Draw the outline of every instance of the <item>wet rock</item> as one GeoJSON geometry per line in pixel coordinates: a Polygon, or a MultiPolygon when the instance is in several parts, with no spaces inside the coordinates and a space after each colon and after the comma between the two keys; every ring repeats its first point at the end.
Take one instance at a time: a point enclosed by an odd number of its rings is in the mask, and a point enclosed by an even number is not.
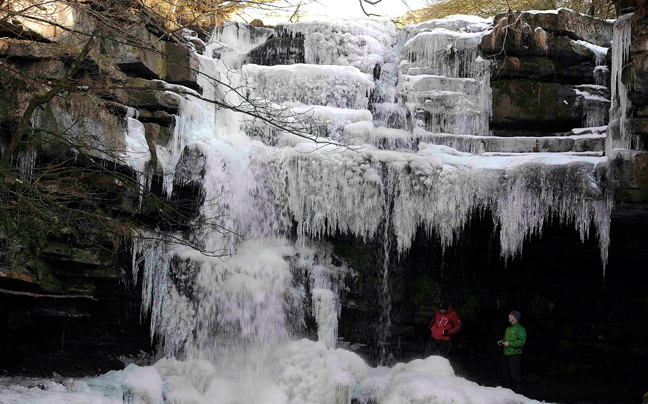
{"type": "Polygon", "coordinates": [[[592,84],[595,82],[594,69],[594,63],[590,61],[579,63],[572,65],[566,64],[563,59],[556,59],[540,56],[528,56],[524,57],[508,56],[498,56],[492,68],[492,80],[509,79],[520,79],[547,82],[555,82],[563,84],[592,84]]]}
{"type": "Polygon", "coordinates": [[[648,151],[620,150],[615,150],[611,158],[612,163],[611,166],[612,171],[611,176],[614,180],[619,194],[616,199],[623,203],[648,203],[648,151]]]}

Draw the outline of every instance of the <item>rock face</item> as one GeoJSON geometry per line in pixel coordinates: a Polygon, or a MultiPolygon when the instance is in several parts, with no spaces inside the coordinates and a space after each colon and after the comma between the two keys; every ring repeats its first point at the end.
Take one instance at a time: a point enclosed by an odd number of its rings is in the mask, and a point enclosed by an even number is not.
{"type": "Polygon", "coordinates": [[[15,374],[50,376],[54,371],[60,374],[81,376],[90,373],[124,367],[120,357],[137,356],[141,350],[149,351],[150,342],[145,321],[141,320],[139,309],[141,293],[130,273],[130,262],[124,260],[128,254],[115,255],[96,246],[86,246],[63,241],[50,245],[36,257],[27,258],[24,250],[20,248],[7,249],[8,244],[3,242],[3,251],[0,255],[0,302],[2,322],[6,325],[0,334],[2,342],[3,368],[6,373],[15,374]]]}
{"type": "Polygon", "coordinates": [[[623,209],[629,204],[631,206],[648,203],[647,181],[648,171],[645,160],[648,153],[648,112],[648,72],[648,50],[645,43],[648,36],[648,18],[644,12],[631,9],[629,13],[620,17],[615,25],[615,54],[617,62],[612,65],[613,77],[613,105],[611,111],[611,119],[606,148],[612,162],[610,175],[618,185],[617,197],[623,209]]]}
{"type": "Polygon", "coordinates": [[[607,124],[607,111],[609,107],[609,92],[601,86],[609,82],[609,69],[605,64],[605,57],[612,38],[612,23],[588,17],[566,10],[541,12],[518,12],[511,15],[503,14],[495,17],[495,30],[482,38],[482,48],[495,62],[492,79],[493,95],[493,117],[491,121],[491,130],[509,129],[526,130],[530,132],[556,132],[567,131],[575,127],[597,127],[607,124]]]}
{"type": "MultiPolygon", "coordinates": [[[[104,211],[117,216],[127,216],[144,225],[158,225],[158,207],[154,206],[110,175],[86,170],[96,164],[126,175],[134,175],[133,170],[138,169],[148,176],[151,193],[166,198],[183,216],[192,217],[202,202],[198,174],[186,169],[175,175],[160,165],[156,150],[174,142],[175,127],[182,101],[180,96],[167,90],[174,85],[183,85],[180,92],[202,91],[197,81],[199,58],[189,45],[168,37],[162,38],[158,31],[145,24],[141,21],[135,23],[131,41],[114,41],[107,35],[93,47],[74,78],[73,85],[85,86],[92,90],[55,99],[35,111],[32,120],[33,125],[47,133],[63,133],[89,147],[88,158],[75,157],[69,147],[46,143],[32,155],[36,163],[43,164],[62,156],[72,156],[68,169],[74,179],[82,179],[81,192],[91,196],[99,188],[104,199],[98,203],[104,211]],[[147,157],[140,167],[127,166],[116,158],[132,151],[134,134],[141,135],[141,152],[147,157]],[[170,196],[165,194],[162,177],[166,175],[178,185],[170,196]]],[[[84,375],[123,367],[125,358],[151,353],[152,345],[146,313],[141,313],[141,280],[132,274],[131,246],[129,241],[98,237],[91,242],[76,234],[52,234],[38,246],[20,245],[0,231],[0,316],[4,326],[0,333],[1,354],[5,359],[0,367],[11,374],[51,375],[53,371],[65,375],[84,375]]],[[[46,38],[14,21],[0,24],[0,57],[3,69],[18,69],[41,83],[64,79],[79,52],[79,40],[61,33],[46,38]]],[[[0,148],[4,151],[11,132],[35,95],[33,88],[14,83],[8,74],[1,73],[3,96],[0,102],[0,148]]],[[[79,13],[75,27],[88,33],[95,29],[90,18],[79,13]]],[[[52,192],[65,192],[65,179],[48,186],[52,192]]],[[[177,158],[190,167],[193,160],[180,149],[177,158]]],[[[178,222],[176,230],[182,230],[183,224],[178,222]]]]}

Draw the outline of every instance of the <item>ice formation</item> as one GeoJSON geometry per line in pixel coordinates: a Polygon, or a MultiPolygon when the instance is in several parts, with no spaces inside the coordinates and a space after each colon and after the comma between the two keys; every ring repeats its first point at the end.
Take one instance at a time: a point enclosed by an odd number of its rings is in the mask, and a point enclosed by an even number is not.
{"type": "Polygon", "coordinates": [[[255,89],[250,96],[267,99],[277,103],[288,102],[298,102],[311,105],[320,105],[341,108],[366,109],[369,101],[370,92],[375,86],[372,77],[351,66],[344,66],[297,64],[295,65],[269,66],[247,65],[243,66],[243,73],[248,79],[249,88],[255,89]]]}
{"type": "Polygon", "coordinates": [[[304,36],[305,63],[320,65],[332,65],[353,66],[365,73],[372,73],[376,65],[381,65],[388,60],[391,47],[398,39],[398,32],[390,20],[386,19],[348,19],[313,21],[299,23],[279,25],[276,30],[279,36],[291,36],[300,35],[304,36]]]}
{"type": "Polygon", "coordinates": [[[632,136],[630,136],[626,127],[628,113],[632,107],[629,99],[627,86],[622,80],[622,72],[623,68],[629,59],[632,29],[632,19],[633,13],[628,13],[618,18],[614,25],[612,50],[611,95],[610,120],[617,129],[618,133],[613,133],[608,138],[606,146],[606,151],[609,156],[613,149],[632,149],[632,136]]]}
{"type": "Polygon", "coordinates": [[[599,127],[607,124],[609,113],[610,100],[607,98],[609,95],[609,91],[606,87],[598,85],[575,85],[575,91],[578,96],[577,102],[581,103],[584,112],[583,127],[599,127]]]}
{"type": "Polygon", "coordinates": [[[445,147],[422,144],[417,154],[389,151],[331,151],[325,148],[295,151],[289,161],[289,203],[302,235],[306,237],[319,237],[340,231],[372,239],[386,218],[383,188],[387,183],[394,186],[392,226],[400,253],[406,253],[419,226],[423,226],[430,235],[438,238],[444,246],[450,246],[474,214],[487,209],[491,211],[496,225],[501,227],[501,252],[506,259],[520,254],[524,239],[540,232],[543,225],[554,219],[577,226],[583,239],[587,237],[590,221],[594,222],[599,236],[602,258],[606,259],[609,214],[602,189],[597,182],[597,166],[606,162],[605,158],[542,154],[531,154],[524,156],[477,156],[445,147]]]}
{"type": "Polygon", "coordinates": [[[268,377],[259,377],[244,385],[229,376],[220,374],[210,362],[202,360],[179,361],[175,359],[161,359],[149,368],[130,365],[122,371],[112,371],[96,378],[52,380],[24,380],[11,386],[0,386],[0,402],[15,404],[66,404],[75,403],[98,404],[232,404],[241,402],[267,404],[348,404],[353,399],[360,403],[376,402],[390,404],[429,402],[469,404],[526,403],[539,403],[506,389],[483,387],[455,375],[447,359],[435,356],[397,364],[390,369],[385,367],[371,368],[357,355],[347,350],[327,348],[323,343],[302,339],[285,344],[274,352],[275,373],[268,377]]]}
{"type": "Polygon", "coordinates": [[[408,107],[411,115],[423,121],[425,129],[432,132],[440,132],[467,135],[488,135],[488,124],[491,113],[490,69],[488,62],[481,58],[479,48],[482,36],[487,33],[485,21],[475,23],[471,21],[465,22],[461,19],[454,19],[448,24],[442,24],[437,20],[421,24],[411,31],[413,36],[401,48],[402,61],[399,67],[401,74],[398,86],[398,94],[408,107]],[[452,31],[445,26],[459,26],[452,31]]]}

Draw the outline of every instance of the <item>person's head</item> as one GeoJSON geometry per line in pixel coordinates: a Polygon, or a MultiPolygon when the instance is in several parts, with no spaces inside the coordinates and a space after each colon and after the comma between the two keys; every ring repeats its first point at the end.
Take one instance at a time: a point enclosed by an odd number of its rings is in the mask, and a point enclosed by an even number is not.
{"type": "Polygon", "coordinates": [[[511,310],[510,314],[509,315],[509,321],[512,325],[513,324],[517,323],[520,319],[521,315],[519,311],[515,310],[511,310]]]}
{"type": "Polygon", "coordinates": [[[438,308],[441,313],[445,313],[449,307],[450,304],[449,303],[447,299],[443,298],[440,298],[438,304],[438,308]]]}

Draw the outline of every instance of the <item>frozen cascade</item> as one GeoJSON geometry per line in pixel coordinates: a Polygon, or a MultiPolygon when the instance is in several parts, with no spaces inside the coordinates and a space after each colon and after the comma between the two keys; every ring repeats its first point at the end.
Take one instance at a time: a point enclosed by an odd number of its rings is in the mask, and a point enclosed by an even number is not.
{"type": "Polygon", "coordinates": [[[331,265],[332,249],[324,245],[316,245],[315,248],[300,248],[299,258],[293,262],[294,267],[302,271],[306,270],[309,277],[308,281],[312,296],[312,310],[318,326],[318,340],[329,348],[336,348],[338,340],[338,320],[341,308],[339,296],[340,290],[344,285],[344,277],[350,270],[344,265],[337,267],[331,265]]]}
{"type": "Polygon", "coordinates": [[[220,45],[212,46],[210,50],[221,50],[222,46],[226,46],[237,54],[245,54],[255,47],[265,42],[272,33],[272,30],[265,28],[254,27],[236,22],[228,22],[216,28],[215,33],[215,39],[220,45]]]}
{"type": "Polygon", "coordinates": [[[598,127],[606,125],[608,123],[610,100],[607,99],[608,93],[607,87],[596,85],[577,85],[574,90],[579,97],[576,101],[582,103],[584,111],[583,127],[598,127]]]}
{"type": "Polygon", "coordinates": [[[584,113],[583,127],[598,127],[608,124],[610,101],[606,98],[608,90],[606,86],[608,69],[606,65],[606,55],[610,48],[595,45],[583,40],[571,41],[577,46],[583,46],[591,50],[595,56],[595,66],[594,71],[595,85],[578,85],[575,92],[582,97],[578,101],[583,103],[584,113]]]}
{"type": "Polygon", "coordinates": [[[305,63],[320,65],[334,65],[353,66],[365,73],[372,73],[376,65],[382,65],[390,60],[390,48],[398,40],[398,33],[393,23],[389,19],[384,18],[380,19],[344,19],[302,22],[291,24],[281,24],[275,29],[279,36],[293,36],[300,35],[304,36],[305,63]]]}
{"type": "MultiPolygon", "coordinates": [[[[313,300],[313,311],[317,321],[320,339],[332,348],[337,344],[337,320],[339,313],[339,268],[323,258],[327,256],[322,247],[295,246],[281,236],[289,229],[290,219],[286,212],[287,200],[284,195],[286,177],[282,169],[280,150],[249,139],[240,129],[241,115],[225,109],[215,113],[209,111],[210,104],[196,99],[181,111],[190,113],[183,128],[189,132],[178,137],[184,144],[177,149],[193,148],[206,158],[202,182],[206,201],[201,212],[202,221],[216,220],[223,232],[192,235],[210,252],[232,254],[226,258],[210,257],[185,247],[157,241],[140,241],[134,250],[141,258],[144,274],[144,312],[151,312],[152,333],[157,336],[167,356],[204,359],[213,363],[217,375],[226,375],[227,385],[234,389],[233,396],[246,402],[256,399],[261,391],[254,381],[271,377],[271,363],[276,354],[276,346],[286,342],[303,323],[304,292],[292,279],[295,269],[309,273],[313,300]]],[[[240,101],[232,89],[240,84],[236,75],[224,77],[225,65],[214,63],[203,65],[205,76],[228,80],[222,88],[211,89],[204,82],[205,93],[220,94],[225,100],[234,104],[240,101]]],[[[350,115],[348,119],[368,119],[366,111],[350,115]]],[[[327,110],[321,110],[322,114],[336,115],[327,110]]]]}
{"type": "Polygon", "coordinates": [[[490,66],[488,62],[480,57],[479,46],[486,27],[479,25],[480,31],[474,32],[464,27],[457,31],[442,27],[426,28],[420,27],[412,32],[416,34],[403,45],[401,52],[402,61],[400,66],[401,78],[398,84],[398,96],[408,107],[412,116],[422,120],[425,129],[432,132],[454,133],[460,135],[488,135],[491,112],[490,66]]]}
{"type": "Polygon", "coordinates": [[[297,102],[309,105],[320,105],[341,108],[366,109],[368,105],[370,92],[376,86],[369,74],[363,73],[356,68],[351,66],[316,65],[300,64],[284,66],[261,66],[249,64],[243,67],[243,75],[248,78],[248,87],[254,89],[250,97],[266,99],[276,103],[291,102],[297,102]]]}

